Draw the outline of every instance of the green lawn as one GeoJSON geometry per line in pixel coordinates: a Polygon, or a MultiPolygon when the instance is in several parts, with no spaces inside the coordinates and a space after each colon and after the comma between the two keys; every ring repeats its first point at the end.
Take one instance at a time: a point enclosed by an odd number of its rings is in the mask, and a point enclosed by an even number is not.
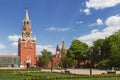
{"type": "Polygon", "coordinates": [[[110,75],[112,74],[106,75],[107,74],[99,75],[95,75],[91,76],[87,75],[77,75],[71,74],[57,73],[43,72],[34,72],[30,71],[32,72],[28,71],[26,71],[22,70],[24,71],[20,70],[2,70],[4,71],[0,70],[0,80],[120,80],[120,74],[115,74],[117,75],[114,74],[110,75]]]}

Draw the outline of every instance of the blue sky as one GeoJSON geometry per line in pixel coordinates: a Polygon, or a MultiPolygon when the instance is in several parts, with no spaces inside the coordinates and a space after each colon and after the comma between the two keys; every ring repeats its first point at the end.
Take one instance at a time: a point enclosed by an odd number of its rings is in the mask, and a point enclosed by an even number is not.
{"type": "Polygon", "coordinates": [[[98,39],[104,39],[104,38],[109,36],[120,29],[120,0],[0,0],[0,54],[3,55],[8,55],[6,54],[13,55],[17,55],[17,42],[19,37],[20,37],[22,30],[22,22],[25,16],[25,11],[26,7],[28,7],[30,20],[32,21],[32,25],[33,37],[37,37],[37,54],[40,54],[41,49],[47,49],[53,52],[53,54],[54,54],[56,46],[58,43],[61,47],[62,39],[66,40],[65,41],[66,48],[69,48],[71,44],[72,40],[77,39],[86,43],[91,46],[93,41],[97,40],[98,39]]]}

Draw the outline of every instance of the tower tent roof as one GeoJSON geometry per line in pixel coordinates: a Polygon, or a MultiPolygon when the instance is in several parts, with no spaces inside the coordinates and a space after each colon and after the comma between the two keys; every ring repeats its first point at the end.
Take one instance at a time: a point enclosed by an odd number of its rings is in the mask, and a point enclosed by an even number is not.
{"type": "Polygon", "coordinates": [[[26,13],[24,21],[26,21],[24,22],[30,21],[29,18],[28,12],[28,8],[26,8],[26,13]]]}
{"type": "Polygon", "coordinates": [[[67,49],[65,47],[64,40],[62,40],[62,50],[63,50],[67,49]]]}
{"type": "Polygon", "coordinates": [[[57,45],[56,50],[60,50],[59,45],[57,45]]]}

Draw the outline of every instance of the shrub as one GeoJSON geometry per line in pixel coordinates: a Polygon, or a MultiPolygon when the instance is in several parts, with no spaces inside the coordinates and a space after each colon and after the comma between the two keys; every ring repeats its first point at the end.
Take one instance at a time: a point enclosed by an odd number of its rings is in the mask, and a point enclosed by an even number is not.
{"type": "Polygon", "coordinates": [[[97,66],[97,67],[101,69],[105,69],[108,68],[108,60],[103,60],[99,62],[97,66]]]}

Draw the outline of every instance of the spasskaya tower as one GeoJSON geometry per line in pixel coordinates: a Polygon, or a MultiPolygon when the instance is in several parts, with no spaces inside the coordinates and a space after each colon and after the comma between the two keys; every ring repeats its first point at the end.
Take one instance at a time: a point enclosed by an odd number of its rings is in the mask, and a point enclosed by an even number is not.
{"type": "Polygon", "coordinates": [[[20,39],[19,37],[18,44],[18,55],[20,58],[20,67],[31,67],[36,66],[36,38],[33,38],[32,33],[31,25],[31,21],[30,21],[28,13],[28,9],[26,7],[26,13],[25,17],[23,21],[22,28],[22,35],[20,39]]]}

